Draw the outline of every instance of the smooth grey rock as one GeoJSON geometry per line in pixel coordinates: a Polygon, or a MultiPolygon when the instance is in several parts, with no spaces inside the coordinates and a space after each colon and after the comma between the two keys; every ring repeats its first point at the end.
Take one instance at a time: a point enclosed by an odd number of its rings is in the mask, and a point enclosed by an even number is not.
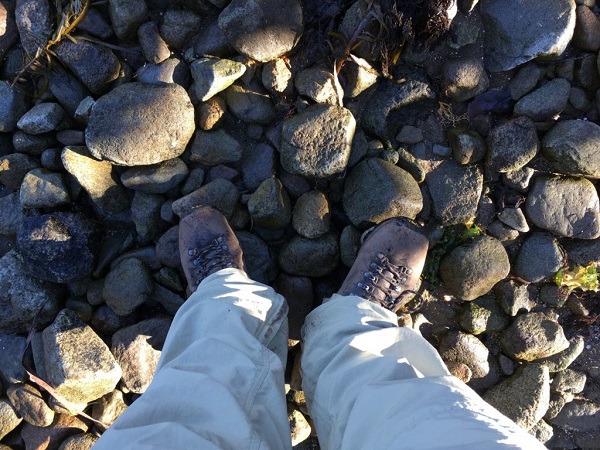
{"type": "Polygon", "coordinates": [[[140,167],[134,167],[122,173],[121,180],[124,186],[134,190],[151,194],[162,194],[167,192],[181,183],[189,175],[189,170],[186,164],[180,158],[175,158],[155,165],[140,167]]]}
{"type": "Polygon", "coordinates": [[[246,66],[238,62],[226,59],[208,58],[203,58],[198,60],[193,61],[190,67],[192,76],[194,80],[194,87],[197,98],[203,102],[229,87],[246,72],[246,66]]]}
{"type": "Polygon", "coordinates": [[[74,116],[77,109],[83,100],[91,96],[90,90],[74,75],[70,71],[64,70],[55,70],[50,74],[49,83],[49,90],[63,107],[69,116],[74,116]]]}
{"type": "Polygon", "coordinates": [[[567,80],[560,78],[554,78],[546,84],[521,98],[515,105],[513,112],[515,115],[528,117],[535,121],[539,121],[551,119],[565,108],[569,99],[571,89],[571,85],[567,80]]]}
{"type": "Polygon", "coordinates": [[[97,94],[102,94],[108,91],[112,83],[119,77],[121,69],[121,65],[118,59],[110,49],[102,45],[80,39],[76,43],[68,39],[63,39],[53,47],[53,49],[60,61],[71,70],[92,93],[97,94]]]}
{"type": "Polygon", "coordinates": [[[91,450],[92,446],[96,443],[99,438],[97,435],[90,433],[81,433],[69,437],[64,440],[58,450],[91,450]]]}
{"type": "Polygon", "coordinates": [[[600,162],[596,156],[596,150],[600,144],[600,126],[590,121],[578,120],[567,120],[559,122],[548,131],[542,140],[542,153],[552,166],[553,170],[559,173],[570,175],[578,175],[596,179],[600,178],[600,162]]]}
{"type": "Polygon", "coordinates": [[[182,218],[191,213],[196,208],[200,206],[211,206],[219,210],[225,217],[230,218],[234,211],[236,205],[240,196],[239,192],[234,184],[227,180],[222,179],[216,179],[206,184],[200,188],[183,197],[173,202],[172,206],[173,212],[182,218]]]}
{"type": "Polygon", "coordinates": [[[279,254],[279,263],[283,271],[291,275],[313,277],[317,277],[325,275],[333,270],[337,267],[339,258],[339,250],[338,239],[332,233],[328,233],[316,239],[308,239],[301,236],[295,236],[290,241],[283,245],[279,254]]]}
{"type": "Polygon", "coordinates": [[[383,221],[391,217],[402,216],[414,219],[423,207],[423,198],[419,187],[414,179],[409,173],[389,162],[374,158],[369,158],[355,166],[346,178],[343,193],[343,204],[344,210],[354,225],[359,228],[363,229],[383,221]]]}
{"type": "Polygon", "coordinates": [[[44,49],[53,31],[52,21],[53,21],[50,3],[48,0],[17,0],[15,7],[15,19],[17,28],[21,38],[21,45],[29,57],[35,57],[39,48],[44,49]]]}
{"type": "Polygon", "coordinates": [[[22,356],[26,346],[26,342],[25,338],[19,336],[8,334],[0,334],[0,373],[7,383],[19,383],[25,380],[25,370],[22,364],[22,356]]]}
{"type": "Polygon", "coordinates": [[[376,83],[379,76],[378,72],[370,66],[368,62],[362,58],[352,55],[351,60],[347,61],[342,70],[344,76],[346,81],[344,93],[347,98],[354,98],[361,94],[376,83]]]}
{"type": "Polygon", "coordinates": [[[114,89],[109,93],[101,97],[93,106],[85,136],[86,142],[91,154],[98,159],[105,159],[115,164],[129,166],[148,165],[162,162],[179,156],[184,150],[194,131],[194,110],[186,91],[180,86],[175,84],[153,85],[138,83],[127,83],[114,89]]]}
{"type": "Polygon", "coordinates": [[[443,84],[444,94],[452,100],[458,102],[462,102],[471,99],[487,90],[489,86],[489,78],[483,66],[483,62],[478,58],[472,59],[464,59],[449,61],[444,65],[443,72],[444,77],[443,84]]]}
{"type": "Polygon", "coordinates": [[[218,26],[218,19],[204,22],[199,32],[196,36],[193,48],[196,55],[207,56],[225,57],[231,55],[234,51],[225,35],[218,26]]]}
{"type": "Polygon", "coordinates": [[[95,223],[80,213],[57,212],[45,215],[26,217],[23,222],[23,226],[17,234],[17,247],[29,273],[39,279],[57,283],[67,283],[83,279],[91,274],[95,267],[98,249],[98,229],[95,223]]]}
{"type": "Polygon", "coordinates": [[[505,172],[517,170],[522,167],[534,158],[538,151],[540,146],[535,125],[531,120],[525,117],[520,117],[492,129],[487,138],[488,150],[486,163],[493,170],[497,172],[505,172]]]}
{"type": "Polygon", "coordinates": [[[416,144],[423,141],[423,132],[420,128],[409,125],[404,125],[400,130],[396,138],[398,142],[411,145],[416,144]]]}
{"type": "Polygon", "coordinates": [[[0,439],[2,439],[12,431],[17,428],[23,419],[21,418],[8,400],[4,398],[0,398],[0,439]]]}
{"type": "Polygon", "coordinates": [[[508,226],[520,232],[525,233],[529,232],[529,228],[524,214],[520,208],[507,207],[498,213],[498,219],[508,226]]]}
{"type": "Polygon", "coordinates": [[[566,349],[569,345],[561,326],[552,315],[541,312],[531,312],[516,316],[512,324],[501,334],[501,344],[507,354],[516,359],[527,361],[532,361],[554,355],[566,349]]]}
{"type": "Polygon", "coordinates": [[[252,218],[254,224],[261,227],[273,229],[286,227],[290,222],[292,215],[291,202],[286,190],[277,178],[270,178],[263,181],[255,192],[251,194],[248,200],[248,210],[252,218]]]}
{"type": "Polygon", "coordinates": [[[46,133],[38,135],[31,135],[21,131],[16,131],[13,136],[13,144],[15,152],[25,153],[34,156],[39,156],[45,149],[55,147],[58,143],[55,133],[46,133]]]}
{"type": "Polygon", "coordinates": [[[48,427],[37,427],[24,422],[21,431],[21,436],[26,448],[32,448],[37,449],[46,447],[48,449],[58,448],[65,439],[75,434],[85,433],[89,428],[87,424],[77,417],[68,413],[62,408],[63,413],[57,414],[52,425],[48,427]]]}
{"type": "MultiPolygon", "coordinates": [[[[162,14],[159,30],[161,36],[170,47],[183,51],[186,47],[191,45],[191,40],[202,28],[203,22],[203,18],[190,9],[186,8],[180,8],[172,6],[162,14]]],[[[194,2],[195,5],[199,5],[202,3],[194,2]]],[[[188,2],[190,7],[193,4],[188,2]]],[[[171,3],[166,4],[171,6],[171,3]]]]}
{"type": "Polygon", "coordinates": [[[149,268],[140,259],[131,257],[123,260],[112,269],[106,277],[102,294],[108,306],[118,315],[125,316],[133,312],[136,308],[152,298],[153,287],[153,283],[149,268]]]}
{"type": "Polygon", "coordinates": [[[226,102],[220,97],[212,97],[212,98],[198,105],[196,112],[197,123],[200,128],[205,131],[209,131],[217,127],[227,110],[226,102]]]}
{"type": "Polygon", "coordinates": [[[285,170],[289,172],[311,178],[325,178],[342,173],[346,168],[349,159],[356,123],[352,113],[348,110],[339,106],[319,105],[312,105],[302,112],[284,121],[282,126],[281,157],[281,162],[285,170]]]}
{"type": "Polygon", "coordinates": [[[29,156],[21,153],[12,153],[0,158],[0,183],[9,188],[15,191],[20,189],[21,185],[26,174],[32,170],[38,168],[39,166],[38,162],[29,156]]]}
{"type": "Polygon", "coordinates": [[[295,46],[303,31],[303,14],[301,0],[293,0],[283,3],[276,0],[232,0],[219,16],[219,27],[234,48],[240,53],[259,62],[267,62],[285,54],[295,46]]]}
{"type": "Polygon", "coordinates": [[[600,430],[600,404],[583,399],[578,399],[566,404],[556,417],[549,421],[552,425],[578,432],[595,431],[600,430]]]}
{"type": "Polygon", "coordinates": [[[136,324],[117,331],[112,337],[111,351],[123,372],[122,381],[129,391],[138,394],[144,393],[151,382],[159,360],[164,342],[171,323],[171,319],[159,317],[142,321],[136,324]]]}
{"type": "Polygon", "coordinates": [[[122,40],[126,40],[135,36],[139,26],[146,17],[148,13],[148,9],[145,0],[109,0],[109,9],[112,27],[116,36],[122,40]]]}
{"type": "Polygon", "coordinates": [[[276,154],[274,148],[267,144],[261,143],[254,146],[245,146],[242,150],[242,156],[241,165],[242,177],[244,185],[249,191],[255,191],[262,182],[266,179],[274,176],[276,167],[276,154]]]}
{"type": "Polygon", "coordinates": [[[179,226],[175,225],[165,232],[158,240],[156,244],[156,254],[160,263],[168,267],[177,268],[181,265],[179,249],[179,226]]]}
{"type": "Polygon", "coordinates": [[[14,130],[19,120],[27,110],[28,106],[25,94],[16,87],[12,87],[8,81],[0,80],[0,132],[10,132],[14,130]]]}
{"type": "Polygon", "coordinates": [[[463,306],[459,319],[459,324],[464,330],[472,334],[477,335],[484,333],[495,333],[504,329],[508,324],[509,320],[507,315],[498,304],[493,296],[487,295],[470,302],[466,302],[463,306]]]}
{"type": "Polygon", "coordinates": [[[244,122],[250,124],[269,125],[276,119],[276,114],[268,94],[259,85],[254,85],[246,87],[235,83],[224,92],[228,109],[238,118],[244,122]]]}
{"type": "Polygon", "coordinates": [[[85,147],[71,147],[67,146],[62,151],[61,158],[63,165],[67,172],[71,174],[83,188],[87,193],[98,210],[109,215],[114,215],[122,213],[130,207],[130,201],[125,188],[115,181],[116,177],[113,171],[113,166],[107,161],[99,161],[90,155],[85,147]]]}
{"type": "Polygon", "coordinates": [[[599,200],[597,192],[593,184],[585,178],[543,176],[536,179],[527,197],[525,212],[530,222],[539,227],[547,230],[558,236],[571,237],[581,239],[594,239],[600,236],[600,225],[599,200]]]}
{"type": "Polygon", "coordinates": [[[318,68],[310,68],[300,71],[295,78],[294,83],[299,94],[309,98],[318,103],[324,103],[332,105],[339,105],[339,100],[335,82],[334,75],[328,71],[318,68]]]}
{"type": "Polygon", "coordinates": [[[64,169],[62,164],[61,157],[62,148],[51,148],[43,151],[40,157],[40,161],[43,167],[48,170],[56,172],[64,169]]]}
{"type": "Polygon", "coordinates": [[[591,8],[585,5],[578,5],[576,9],[576,24],[573,39],[573,43],[578,47],[584,50],[596,52],[600,49],[600,21],[591,8]]]}
{"type": "Polygon", "coordinates": [[[306,193],[299,197],[294,207],[292,218],[292,226],[297,233],[307,238],[317,238],[329,231],[330,215],[329,203],[326,196],[320,191],[315,190],[306,193]]]}
{"type": "Polygon", "coordinates": [[[20,192],[20,203],[25,208],[51,208],[70,203],[71,201],[69,193],[62,174],[49,171],[45,169],[34,169],[26,174],[21,185],[20,192]]]}
{"type": "Polygon", "coordinates": [[[47,102],[49,103],[41,103],[36,105],[24,114],[19,120],[17,124],[18,128],[27,133],[35,135],[49,132],[55,130],[65,117],[65,112],[59,104],[47,102]]]}
{"type": "Polygon", "coordinates": [[[348,267],[352,266],[356,258],[361,245],[360,238],[361,240],[361,233],[358,229],[351,225],[347,225],[342,231],[340,238],[340,258],[342,263],[348,267]]]}
{"type": "Polygon", "coordinates": [[[452,128],[448,133],[448,138],[451,146],[454,159],[460,164],[464,165],[476,163],[482,160],[485,156],[487,149],[485,142],[477,132],[472,130],[465,130],[452,128]]]}
{"type": "Polygon", "coordinates": [[[441,338],[438,351],[442,359],[446,362],[461,363],[467,366],[471,371],[472,375],[472,379],[481,379],[487,376],[490,371],[489,356],[489,351],[485,345],[475,336],[462,332],[450,331],[441,338]]]}
{"type": "Polygon", "coordinates": [[[90,402],[99,398],[113,390],[121,377],[122,371],[102,339],[73,312],[66,309],[59,313],[53,323],[42,332],[45,366],[49,384],[56,389],[58,395],[66,402],[65,406],[84,407],[90,402]]]}
{"type": "MultiPolygon", "coordinates": [[[[93,418],[101,422],[107,426],[110,426],[128,407],[123,398],[123,393],[119,390],[114,390],[114,391],[106,395],[94,403],[91,415],[93,418]]],[[[100,428],[104,430],[104,427],[100,428]]]]}
{"type": "Polygon", "coordinates": [[[518,283],[514,280],[502,280],[494,286],[493,291],[497,300],[504,311],[509,315],[513,317],[517,315],[517,313],[523,310],[529,311],[535,304],[530,300],[527,285],[518,283]]]}
{"type": "Polygon", "coordinates": [[[154,300],[162,306],[168,314],[170,314],[174,316],[185,301],[184,299],[174,292],[164,287],[157,283],[154,283],[154,300]]]}
{"type": "Polygon", "coordinates": [[[171,53],[167,45],[160,35],[159,33],[157,24],[153,21],[148,21],[138,27],[137,32],[138,40],[147,61],[154,64],[158,64],[166,60],[170,57],[171,53]]]}
{"type": "Polygon", "coordinates": [[[107,336],[110,336],[120,329],[132,324],[135,320],[135,314],[131,314],[127,316],[118,316],[111,308],[104,304],[104,305],[99,306],[93,314],[91,324],[97,332],[107,336]]]}
{"type": "Polygon", "coordinates": [[[281,273],[277,278],[274,286],[277,291],[286,298],[289,309],[288,315],[289,331],[289,338],[292,340],[301,340],[301,328],[305,321],[306,316],[313,308],[313,302],[314,298],[313,291],[313,285],[310,278],[306,277],[297,277],[291,276],[281,273]]]}
{"type": "Polygon", "coordinates": [[[568,254],[570,262],[580,265],[585,266],[593,261],[595,262],[600,261],[600,239],[596,239],[592,240],[575,240],[565,243],[564,246],[568,254]]]}
{"type": "Polygon", "coordinates": [[[139,191],[136,191],[131,206],[131,214],[138,236],[139,241],[144,242],[151,241],[159,236],[164,227],[161,217],[161,208],[164,201],[163,196],[156,194],[151,194],[139,191]]]}
{"type": "Polygon", "coordinates": [[[558,372],[554,377],[551,384],[551,392],[573,393],[576,394],[582,392],[585,386],[587,378],[585,373],[573,370],[568,368],[558,372]]]}
{"type": "Polygon", "coordinates": [[[572,86],[570,90],[569,99],[569,104],[575,108],[583,112],[587,111],[592,107],[592,103],[589,96],[583,88],[576,86],[572,86]]]}
{"type": "Polygon", "coordinates": [[[397,132],[398,124],[411,121],[420,113],[422,108],[427,109],[432,106],[435,95],[432,89],[429,85],[417,80],[408,80],[403,83],[397,84],[387,81],[379,85],[368,101],[362,114],[362,123],[366,131],[384,140],[390,140],[397,132]]]}
{"type": "Polygon", "coordinates": [[[246,272],[250,278],[262,283],[269,283],[274,278],[274,263],[271,257],[268,246],[261,238],[254,234],[243,230],[234,232],[240,243],[243,253],[244,264],[246,268],[246,272]]]}
{"type": "Polygon", "coordinates": [[[432,198],[434,215],[440,220],[443,226],[472,222],[475,218],[483,187],[483,175],[479,167],[474,165],[466,167],[461,166],[453,160],[447,160],[437,166],[426,175],[426,183],[432,198]]]}
{"type": "Polygon", "coordinates": [[[534,232],[524,242],[520,248],[514,269],[516,275],[525,280],[531,282],[539,282],[548,279],[552,279],[556,273],[565,265],[565,253],[553,236],[548,233],[534,232]]]}
{"type": "Polygon", "coordinates": [[[520,426],[526,429],[532,429],[542,418],[548,409],[550,398],[550,381],[548,369],[538,364],[528,364],[517,370],[516,373],[485,393],[483,399],[489,403],[520,426]]]}
{"type": "Polygon", "coordinates": [[[541,70],[537,65],[532,63],[533,64],[527,64],[521,67],[516,74],[511,80],[509,85],[509,89],[512,99],[516,101],[533,90],[536,86],[542,74],[541,70]]]}
{"type": "Polygon", "coordinates": [[[35,426],[44,427],[51,425],[54,419],[55,413],[48,406],[44,400],[40,391],[34,387],[25,383],[20,384],[14,384],[7,389],[7,395],[12,405],[21,417],[28,423],[35,426]]]}
{"type": "Polygon", "coordinates": [[[455,248],[442,260],[440,267],[440,274],[444,287],[453,295],[463,300],[472,300],[489,292],[495,284],[506,277],[510,270],[510,263],[505,249],[497,239],[487,236],[480,236],[467,243],[455,248]]]}
{"type": "Polygon", "coordinates": [[[191,161],[206,165],[213,165],[234,163],[239,161],[242,156],[242,146],[237,140],[222,129],[208,132],[197,130],[192,146],[190,158],[191,161]]]}
{"type": "Polygon", "coordinates": [[[292,94],[294,88],[293,81],[293,75],[290,69],[290,63],[284,58],[278,58],[264,64],[261,79],[263,86],[273,94],[279,94],[288,95],[292,94]]]}
{"type": "Polygon", "coordinates": [[[482,17],[486,32],[484,61],[487,69],[493,72],[505,71],[538,57],[548,57],[559,56],[563,52],[573,36],[575,25],[575,0],[561,0],[550,3],[540,0],[489,0],[481,3],[479,11],[482,17]]]}
{"type": "Polygon", "coordinates": [[[0,198],[0,234],[9,237],[14,237],[22,225],[25,211],[21,205],[19,199],[19,192],[16,192],[0,198]]]}
{"type": "Polygon", "coordinates": [[[527,192],[529,189],[529,185],[532,178],[536,171],[532,168],[526,166],[521,168],[514,171],[506,172],[502,174],[503,181],[509,188],[514,189],[520,192],[527,192]]]}
{"type": "Polygon", "coordinates": [[[42,281],[37,277],[31,277],[26,270],[26,266],[21,257],[16,251],[10,251],[0,259],[0,333],[28,333],[32,322],[37,313],[41,310],[40,323],[46,323],[52,320],[59,307],[59,292],[52,284],[42,281]]]}
{"type": "Polygon", "coordinates": [[[160,85],[166,83],[175,83],[181,86],[186,90],[190,87],[191,79],[190,69],[185,62],[173,56],[158,64],[147,64],[141,67],[136,71],[135,78],[138,82],[150,84],[155,84],[160,85]]]}

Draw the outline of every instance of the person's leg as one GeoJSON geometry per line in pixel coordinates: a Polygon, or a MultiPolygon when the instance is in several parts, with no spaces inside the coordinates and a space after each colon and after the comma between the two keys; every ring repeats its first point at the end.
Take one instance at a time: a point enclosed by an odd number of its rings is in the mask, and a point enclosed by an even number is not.
{"type": "Polygon", "coordinates": [[[400,221],[391,221],[379,227],[365,243],[340,292],[308,315],[303,330],[303,354],[301,363],[304,389],[310,413],[323,449],[409,448],[432,449],[544,448],[537,440],[482,400],[476,393],[450,374],[434,348],[415,331],[397,326],[397,315],[380,305],[395,309],[401,296],[396,286],[414,288],[422,269],[428,244],[413,225],[400,221]],[[380,259],[382,252],[387,259],[380,259]],[[412,267],[412,273],[405,268],[412,267]]]}
{"type": "Polygon", "coordinates": [[[154,379],[146,392],[125,411],[100,439],[95,447],[99,449],[146,448],[203,449],[208,448],[231,449],[283,449],[291,447],[285,400],[283,371],[287,349],[287,305],[283,297],[275,293],[273,289],[249,279],[243,271],[241,252],[233,235],[227,227],[225,239],[206,251],[205,241],[191,246],[202,250],[189,253],[195,262],[185,260],[189,241],[185,231],[209,230],[216,217],[225,220],[213,210],[203,210],[182,221],[180,238],[184,268],[192,289],[201,281],[199,286],[177,313],[168,334],[154,379]],[[207,267],[215,271],[204,278],[207,267]],[[208,267],[198,256],[211,261],[208,267]]]}

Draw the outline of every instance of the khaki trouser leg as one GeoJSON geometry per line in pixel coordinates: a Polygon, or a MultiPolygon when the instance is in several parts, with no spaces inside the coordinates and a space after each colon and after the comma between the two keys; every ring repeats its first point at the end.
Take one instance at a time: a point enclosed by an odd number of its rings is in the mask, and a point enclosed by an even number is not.
{"type": "Polygon", "coordinates": [[[284,391],[283,368],[287,351],[287,306],[284,298],[269,287],[253,281],[238,269],[225,269],[207,277],[176,314],[163,349],[160,361],[153,380],[146,392],[128,408],[96,444],[95,449],[213,449],[291,449],[284,391]]]}
{"type": "Polygon", "coordinates": [[[303,330],[303,350],[302,363],[303,385],[309,409],[323,449],[451,449],[503,449],[508,448],[539,449],[545,448],[538,441],[480,398],[476,393],[450,374],[434,348],[414,330],[398,327],[396,316],[379,306],[355,296],[344,297],[336,295],[308,315],[303,330]]]}

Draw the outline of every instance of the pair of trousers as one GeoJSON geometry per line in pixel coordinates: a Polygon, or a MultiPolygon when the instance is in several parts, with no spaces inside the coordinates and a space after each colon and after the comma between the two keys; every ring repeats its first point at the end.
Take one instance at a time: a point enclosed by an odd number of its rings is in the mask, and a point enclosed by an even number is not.
{"type": "MultiPolygon", "coordinates": [[[[291,445],[284,390],[284,371],[287,349],[287,305],[285,299],[271,288],[250,279],[238,269],[224,269],[207,277],[176,314],[168,334],[154,378],[147,391],[124,412],[97,442],[94,449],[290,449],[291,445]]],[[[396,315],[360,297],[335,295],[307,316],[303,330],[302,377],[307,403],[322,449],[490,449],[501,448],[544,449],[541,443],[481,399],[476,393],[450,374],[434,348],[415,331],[397,326],[396,315]]]]}

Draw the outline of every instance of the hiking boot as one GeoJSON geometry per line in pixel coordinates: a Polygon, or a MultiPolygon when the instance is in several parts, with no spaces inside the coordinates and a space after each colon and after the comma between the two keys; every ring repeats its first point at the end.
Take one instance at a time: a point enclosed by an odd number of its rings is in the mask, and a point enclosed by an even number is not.
{"type": "Polygon", "coordinates": [[[245,272],[242,256],[243,252],[236,237],[224,216],[218,211],[210,207],[201,207],[182,219],[179,225],[179,247],[182,266],[191,291],[194,292],[202,280],[212,273],[225,268],[237,268],[245,272]]]}
{"type": "Polygon", "coordinates": [[[392,218],[378,225],[367,237],[359,252],[357,257],[338,293],[342,295],[355,295],[378,304],[393,312],[411,312],[417,309],[413,304],[415,295],[420,299],[414,290],[418,288],[419,280],[425,261],[429,242],[417,225],[408,219],[400,218],[392,218]]]}

